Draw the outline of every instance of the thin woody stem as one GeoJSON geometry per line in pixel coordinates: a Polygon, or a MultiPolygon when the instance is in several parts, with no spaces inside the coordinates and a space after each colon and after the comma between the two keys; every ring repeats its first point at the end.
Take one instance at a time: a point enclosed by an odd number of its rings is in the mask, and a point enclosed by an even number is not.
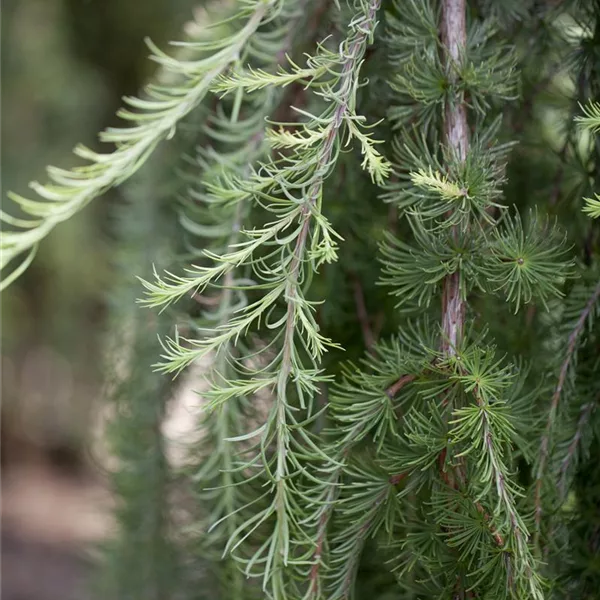
{"type": "MultiPolygon", "coordinates": [[[[441,34],[444,51],[443,58],[450,86],[457,82],[456,68],[462,61],[467,38],[466,25],[466,7],[465,0],[442,0],[442,11],[441,34]]],[[[442,297],[442,353],[446,356],[454,356],[463,340],[465,306],[461,291],[461,273],[457,270],[444,278],[442,297]]],[[[460,97],[450,97],[447,102],[444,117],[444,135],[446,146],[463,162],[466,158],[469,144],[466,106],[460,97]]],[[[457,484],[456,477],[461,478],[460,469],[449,473],[445,471],[446,451],[445,448],[439,456],[439,469],[442,480],[453,489],[457,484]]],[[[452,236],[455,241],[460,237],[459,225],[453,225],[452,236]]],[[[463,592],[461,582],[457,580],[458,593],[463,592]]],[[[442,401],[445,406],[449,402],[447,398],[442,401]]]]}
{"type": "MultiPolygon", "coordinates": [[[[442,0],[442,40],[445,50],[445,63],[450,86],[457,82],[456,66],[462,62],[467,39],[466,24],[466,7],[465,0],[442,0]]],[[[464,316],[465,308],[460,285],[460,274],[458,270],[444,278],[442,313],[443,353],[453,356],[462,340],[464,325],[464,316]]],[[[461,161],[465,160],[468,152],[469,142],[466,104],[462,98],[454,97],[447,102],[444,123],[444,136],[447,145],[461,161]]],[[[460,232],[457,224],[453,229],[454,240],[458,239],[460,232]]]]}
{"type": "Polygon", "coordinates": [[[368,351],[372,354],[373,352],[373,348],[376,342],[374,333],[371,324],[371,320],[366,307],[364,291],[360,281],[357,276],[352,276],[353,290],[357,316],[361,329],[365,345],[368,351]]]}
{"type": "Polygon", "coordinates": [[[392,400],[402,388],[409,383],[416,379],[416,375],[405,375],[400,377],[397,381],[385,390],[386,395],[392,400]]]}
{"type": "MultiPolygon", "coordinates": [[[[292,363],[292,351],[294,344],[297,296],[302,267],[305,259],[306,246],[310,231],[312,212],[322,196],[324,181],[330,169],[338,139],[342,131],[345,120],[351,110],[350,102],[354,91],[356,72],[360,65],[376,23],[376,16],[381,4],[381,0],[370,0],[360,32],[345,51],[339,88],[340,101],[334,111],[332,121],[316,167],[316,176],[308,190],[301,214],[302,224],[294,249],[286,291],[287,313],[283,345],[283,357],[277,384],[278,423],[285,423],[286,388],[291,375],[292,363]]],[[[318,528],[318,541],[311,558],[313,562],[309,576],[310,580],[309,597],[317,598],[321,590],[321,572],[323,543],[331,513],[329,506],[320,517],[318,528]]],[[[277,476],[277,486],[282,489],[285,484],[283,468],[278,468],[277,476]]],[[[280,444],[277,450],[284,456],[279,458],[281,465],[287,451],[286,445],[280,444]]],[[[278,518],[285,518],[284,507],[278,507],[278,518]]]]}

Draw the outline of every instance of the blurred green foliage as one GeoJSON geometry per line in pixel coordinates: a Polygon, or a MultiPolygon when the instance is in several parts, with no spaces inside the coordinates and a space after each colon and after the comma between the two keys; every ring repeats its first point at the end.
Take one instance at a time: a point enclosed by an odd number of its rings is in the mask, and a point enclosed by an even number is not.
{"type": "MultiPolygon", "coordinates": [[[[74,159],[69,151],[80,142],[98,150],[97,132],[116,122],[115,112],[124,94],[135,93],[154,68],[143,40],[148,35],[161,47],[180,32],[184,23],[192,17],[192,8],[203,2],[184,0],[6,0],[3,4],[2,37],[2,203],[8,190],[24,193],[32,176],[43,180],[45,165],[72,166],[74,159]]],[[[119,191],[109,194],[49,236],[31,270],[4,294],[2,304],[3,429],[14,436],[25,435],[41,446],[66,445],[77,451],[84,438],[91,406],[100,381],[102,343],[106,316],[106,293],[114,282],[111,239],[114,234],[107,207],[123,201],[119,191]]]]}

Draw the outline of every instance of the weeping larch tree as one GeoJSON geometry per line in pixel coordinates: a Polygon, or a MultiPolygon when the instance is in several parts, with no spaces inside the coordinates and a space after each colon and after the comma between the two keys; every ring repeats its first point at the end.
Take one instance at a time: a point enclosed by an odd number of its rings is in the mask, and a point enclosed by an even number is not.
{"type": "Polygon", "coordinates": [[[600,588],[600,324],[600,135],[600,2],[596,0],[237,0],[208,4],[201,26],[167,53],[148,43],[159,72],[139,98],[124,97],[123,126],[104,131],[105,153],[77,147],[85,165],[69,170],[49,168],[50,184],[31,184],[37,198],[14,196],[2,218],[3,287],[9,285],[29,266],[46,234],[112,187],[126,183],[127,201],[115,217],[119,283],[110,296],[115,331],[127,331],[128,358],[108,396],[117,409],[108,435],[119,464],[113,476],[121,530],[105,551],[98,597],[125,599],[197,598],[298,600],[385,599],[593,599],[600,588]],[[167,464],[160,427],[167,403],[193,364],[205,379],[202,416],[184,468],[167,464]]]}

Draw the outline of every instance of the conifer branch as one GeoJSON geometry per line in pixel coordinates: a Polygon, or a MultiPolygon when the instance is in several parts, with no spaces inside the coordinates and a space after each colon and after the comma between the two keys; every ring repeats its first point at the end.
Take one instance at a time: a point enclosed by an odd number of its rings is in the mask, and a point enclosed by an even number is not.
{"type": "MultiPolygon", "coordinates": [[[[326,494],[335,499],[338,488],[341,498],[335,503],[330,501],[323,506],[323,524],[333,521],[334,531],[331,540],[330,558],[327,575],[331,597],[340,600],[349,597],[356,575],[356,570],[366,538],[370,532],[376,531],[388,514],[396,509],[395,487],[408,476],[408,472],[384,476],[371,461],[352,463],[350,454],[372,431],[379,448],[395,434],[398,405],[408,400],[398,397],[401,391],[416,379],[418,375],[408,374],[398,377],[398,370],[420,372],[428,352],[420,353],[416,346],[414,354],[409,350],[400,348],[400,339],[395,339],[388,345],[384,343],[376,344],[364,360],[363,370],[354,369],[352,365],[348,366],[343,380],[336,385],[331,394],[330,407],[335,427],[332,431],[331,453],[343,466],[332,471],[323,484],[326,494]]],[[[409,347],[413,338],[406,337],[409,347]]]]}
{"type": "Polygon", "coordinates": [[[33,181],[30,185],[41,199],[31,200],[9,192],[9,196],[29,218],[21,220],[1,212],[0,219],[15,230],[2,232],[0,243],[2,254],[0,265],[2,270],[23,254],[27,253],[25,260],[5,280],[4,287],[22,273],[33,258],[40,242],[60,223],[72,217],[95,198],[130,178],[146,161],[160,142],[173,136],[179,122],[200,104],[217,78],[233,63],[278,0],[252,0],[244,3],[235,18],[246,22],[232,36],[222,39],[200,42],[188,42],[186,46],[197,51],[201,57],[197,60],[181,60],[168,56],[148,41],[152,53],[151,58],[167,72],[178,77],[181,83],[169,87],[155,83],[146,88],[147,99],[128,97],[123,99],[129,107],[121,109],[117,115],[132,125],[125,127],[107,129],[100,137],[101,141],[115,144],[115,149],[110,153],[98,153],[79,145],[73,150],[77,156],[89,161],[88,165],[68,170],[51,167],[47,169],[51,183],[43,185],[33,181]]]}
{"type": "Polygon", "coordinates": [[[163,210],[165,198],[156,185],[171,166],[153,159],[153,179],[125,189],[125,202],[118,207],[114,232],[118,243],[116,258],[116,285],[110,291],[110,323],[112,332],[105,368],[107,386],[100,397],[112,407],[105,437],[110,451],[110,488],[116,504],[115,515],[116,525],[104,550],[104,567],[100,575],[98,595],[107,598],[146,598],[150,600],[163,600],[177,595],[182,591],[180,550],[172,536],[174,528],[172,497],[173,474],[168,458],[168,446],[162,429],[168,404],[173,395],[173,384],[152,371],[150,367],[160,348],[156,336],[163,333],[169,326],[167,317],[154,315],[148,320],[135,307],[135,298],[138,291],[130,272],[146,271],[152,259],[165,266],[172,257],[171,237],[175,220],[166,218],[163,210]]]}
{"type": "MultiPolygon", "coordinates": [[[[383,245],[385,283],[392,285],[404,310],[424,311],[442,287],[441,344],[429,346],[430,357],[421,367],[416,390],[421,390],[404,418],[403,431],[396,451],[387,448],[386,467],[412,474],[406,488],[413,490],[420,502],[425,494],[434,507],[433,515],[420,514],[421,521],[411,525],[418,532],[401,545],[402,574],[408,576],[423,557],[422,574],[426,579],[432,570],[431,559],[452,564],[455,571],[440,573],[440,580],[420,588],[420,597],[445,597],[450,593],[498,596],[541,598],[541,580],[528,543],[525,522],[516,510],[520,489],[513,479],[509,457],[514,444],[523,446],[504,400],[511,372],[493,357],[493,351],[467,338],[464,325],[467,293],[501,291],[518,305],[532,297],[558,296],[570,264],[557,262],[554,240],[543,231],[530,240],[518,217],[510,218],[499,203],[507,146],[491,147],[496,125],[485,128],[487,97],[515,98],[514,58],[508,48],[493,50],[489,22],[472,20],[467,31],[467,2],[441,1],[441,24],[433,3],[407,2],[397,6],[399,19],[391,18],[391,39],[397,54],[391,58],[400,74],[394,86],[400,106],[392,114],[403,125],[416,124],[418,129],[401,135],[394,141],[397,180],[384,198],[405,209],[414,243],[389,237],[383,245]],[[506,233],[486,230],[485,225],[499,225],[492,213],[495,208],[505,212],[506,233]],[[477,128],[470,140],[466,97],[477,128]],[[435,550],[424,541],[441,533],[442,544],[435,550]],[[496,497],[495,511],[485,508],[496,497]]],[[[406,586],[417,595],[414,579],[406,586]]]]}
{"type": "MultiPolygon", "coordinates": [[[[522,578],[533,599],[543,600],[543,596],[538,575],[535,571],[535,561],[529,548],[528,541],[529,532],[517,510],[515,496],[520,495],[519,489],[509,484],[506,479],[508,469],[503,463],[502,455],[495,440],[497,435],[489,418],[488,407],[476,387],[474,391],[480,412],[485,451],[489,455],[490,475],[494,482],[498,499],[498,504],[503,507],[511,536],[514,542],[514,547],[506,555],[512,566],[506,570],[510,573],[509,580],[513,586],[512,578],[516,576],[522,578]]],[[[496,542],[503,551],[505,550],[504,544],[500,545],[504,540],[492,523],[490,527],[496,542]]],[[[479,511],[481,509],[477,500],[476,505],[479,511]]],[[[484,513],[487,522],[489,520],[489,516],[484,513]]]]}
{"type": "MultiPolygon", "coordinates": [[[[380,0],[370,0],[364,7],[364,13],[353,24],[357,33],[343,54],[342,69],[339,85],[338,104],[334,112],[321,153],[317,161],[316,176],[308,192],[306,202],[302,210],[303,223],[294,252],[294,257],[290,271],[290,281],[286,290],[287,308],[285,335],[283,343],[283,356],[277,386],[278,419],[285,424],[285,390],[292,366],[292,354],[294,343],[296,311],[295,298],[297,291],[299,272],[309,230],[311,212],[322,195],[324,177],[329,169],[335,145],[341,129],[347,119],[351,117],[351,109],[352,95],[355,89],[356,74],[368,43],[372,36],[376,25],[376,15],[380,5],[380,0]]],[[[283,485],[282,479],[285,475],[284,466],[286,447],[281,443],[278,452],[278,472],[276,476],[281,478],[279,486],[283,485]]],[[[318,581],[319,566],[311,568],[310,587],[309,593],[318,595],[320,588],[318,581]]],[[[329,518],[326,511],[319,519],[319,540],[322,540],[329,518]]],[[[319,565],[321,560],[322,541],[318,541],[311,558],[315,565],[319,565]]]]}
{"type": "Polygon", "coordinates": [[[536,472],[534,506],[535,504],[535,521],[534,544],[538,547],[541,530],[541,522],[543,510],[542,505],[542,488],[546,467],[550,454],[550,440],[561,398],[571,367],[576,355],[578,343],[587,321],[600,298],[600,283],[597,284],[568,337],[565,357],[561,365],[557,384],[553,393],[545,426],[541,441],[539,453],[539,460],[536,472]]]}
{"type": "MultiPolygon", "coordinates": [[[[351,452],[354,446],[362,440],[369,427],[381,417],[375,416],[380,409],[377,403],[349,420],[344,414],[340,401],[345,397],[343,388],[351,384],[349,382],[334,394],[334,414],[339,418],[342,437],[340,441],[339,434],[335,435],[328,451],[342,465],[331,471],[322,483],[320,496],[321,512],[318,521],[318,534],[316,546],[311,556],[312,565],[309,576],[310,586],[305,600],[319,600],[323,591],[322,570],[325,565],[324,545],[337,502],[341,481],[351,452]]],[[[341,587],[335,588],[336,598],[344,598],[349,594],[355,573],[355,566],[344,564],[346,554],[350,554],[354,561],[358,561],[366,532],[371,524],[372,519],[363,524],[364,529],[356,539],[352,546],[345,546],[346,552],[342,553],[337,561],[337,569],[332,564],[328,565],[334,572],[326,575],[328,579],[342,581],[341,587]],[[338,574],[340,569],[344,571],[344,575],[338,574]]],[[[391,400],[407,385],[416,379],[416,375],[404,375],[391,385],[384,389],[385,396],[391,400]]],[[[386,353],[383,347],[375,345],[370,353],[373,363],[385,358],[386,353]]],[[[388,481],[391,486],[396,486],[407,477],[407,472],[390,476],[388,481]]],[[[345,540],[349,531],[344,528],[339,535],[340,542],[335,536],[332,541],[333,547],[338,547],[340,543],[348,544],[345,540]]],[[[382,494],[387,493],[384,487],[382,494]]],[[[356,392],[361,388],[357,386],[356,392]]]]}
{"type": "Polygon", "coordinates": [[[579,445],[583,435],[583,431],[596,407],[594,402],[589,402],[581,406],[579,418],[577,424],[576,430],[568,446],[567,451],[560,464],[559,473],[559,487],[561,496],[564,498],[567,492],[567,477],[569,470],[575,459],[579,445]]]}
{"type": "MultiPolygon", "coordinates": [[[[273,405],[264,424],[253,433],[260,434],[259,453],[269,484],[270,501],[266,507],[238,527],[229,540],[225,552],[234,551],[261,526],[274,519],[273,531],[245,564],[248,575],[253,567],[261,567],[264,588],[276,599],[284,598],[291,583],[285,574],[306,564],[296,553],[309,539],[293,509],[306,501],[299,492],[297,475],[307,468],[301,465],[294,438],[297,433],[308,451],[323,455],[295,413],[311,409],[318,382],[324,380],[318,368],[319,359],[331,342],[320,335],[312,311],[313,303],[306,300],[303,284],[308,268],[315,269],[323,262],[335,260],[335,233],[320,211],[324,183],[335,164],[344,133],[356,134],[359,118],[355,113],[358,76],[365,51],[373,36],[380,0],[357,3],[357,13],[350,23],[348,38],[341,44],[336,59],[335,80],[318,91],[330,105],[318,118],[305,113],[309,120],[301,126],[306,136],[288,136],[285,143],[290,152],[263,163],[247,177],[221,177],[221,182],[209,186],[212,197],[226,204],[244,204],[254,199],[275,216],[275,220],[261,228],[241,231],[242,241],[219,254],[207,251],[202,252],[210,266],[196,265],[184,277],[168,273],[164,279],[157,275],[155,282],[143,282],[147,292],[143,303],[152,306],[166,306],[189,293],[199,293],[208,287],[221,287],[224,276],[246,264],[252,267],[261,284],[241,286],[241,290],[264,289],[266,294],[239,310],[235,317],[208,332],[208,337],[196,340],[167,339],[161,369],[176,373],[207,353],[230,344],[237,345],[247,334],[250,328],[271,314],[281,299],[284,304],[284,313],[271,328],[279,350],[271,361],[257,371],[258,376],[242,387],[247,394],[265,388],[274,388],[273,405]],[[313,368],[303,365],[301,346],[307,351],[313,368]],[[291,383],[298,397],[298,407],[291,399],[291,383]]],[[[234,380],[214,387],[209,395],[224,402],[242,389],[234,380]]],[[[239,72],[234,81],[239,89],[254,88],[254,78],[239,72]]],[[[385,162],[370,155],[368,170],[385,175],[385,162]]],[[[367,136],[359,137],[362,146],[374,143],[367,136]]]]}
{"type": "MultiPolygon", "coordinates": [[[[244,472],[256,472],[257,460],[266,449],[255,446],[247,447],[248,440],[266,430],[266,447],[270,442],[269,422],[251,433],[246,432],[250,396],[264,388],[272,388],[276,382],[276,375],[252,377],[246,364],[245,347],[240,348],[233,337],[221,337],[216,344],[211,339],[211,332],[226,330],[240,307],[238,296],[244,298],[243,271],[245,265],[235,263],[226,267],[219,280],[217,302],[212,313],[205,313],[202,323],[210,349],[216,349],[216,356],[207,377],[211,387],[204,395],[209,402],[202,426],[207,453],[199,472],[192,476],[199,487],[197,497],[207,508],[207,530],[200,541],[202,549],[214,563],[224,562],[226,574],[221,584],[226,597],[245,598],[250,592],[239,564],[240,560],[247,563],[246,578],[254,560],[247,558],[248,552],[238,551],[240,539],[254,533],[253,528],[267,521],[273,512],[269,507],[265,512],[260,509],[262,496],[256,495],[255,481],[260,473],[247,477],[244,472]],[[251,506],[258,510],[258,521],[248,516],[251,506]],[[215,555],[215,551],[226,555],[235,550],[235,557],[215,555]]],[[[205,128],[208,138],[217,143],[217,149],[199,148],[198,162],[205,168],[197,189],[189,190],[190,199],[197,202],[185,201],[182,223],[189,233],[206,237],[213,242],[203,256],[215,260],[222,260],[228,249],[236,248],[244,234],[242,223],[248,218],[249,207],[247,202],[229,203],[228,191],[221,183],[235,179],[248,180],[254,167],[264,156],[267,149],[264,143],[265,119],[282,99],[272,90],[263,90],[259,102],[255,94],[230,107],[221,102],[215,107],[215,116],[205,128]],[[206,211],[198,212],[198,202],[206,207],[206,211]]],[[[284,61],[294,39],[298,24],[305,19],[305,1],[298,4],[289,3],[291,10],[280,15],[283,26],[276,29],[281,49],[275,55],[277,61],[284,61]]],[[[183,290],[165,284],[164,289],[172,294],[175,301],[183,290]]],[[[173,359],[181,358],[181,349],[173,347],[173,359]]],[[[211,285],[209,278],[199,290],[211,285]]],[[[271,467],[266,463],[263,468],[268,471],[271,467]]],[[[272,33],[268,43],[274,42],[272,33]]],[[[192,352],[191,359],[199,357],[192,352]]],[[[248,546],[255,541],[251,537],[248,546]]]]}

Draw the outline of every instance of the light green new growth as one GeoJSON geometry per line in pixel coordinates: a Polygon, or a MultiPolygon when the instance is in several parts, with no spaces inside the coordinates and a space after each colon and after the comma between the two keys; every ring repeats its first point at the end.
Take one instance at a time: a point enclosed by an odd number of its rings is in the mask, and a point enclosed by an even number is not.
{"type": "Polygon", "coordinates": [[[131,125],[124,127],[107,129],[100,137],[101,141],[115,144],[115,149],[109,153],[99,153],[82,146],[76,146],[74,153],[91,164],[67,170],[49,166],[48,173],[51,183],[43,185],[36,182],[29,184],[41,199],[32,200],[13,193],[8,195],[28,218],[17,218],[1,212],[0,220],[16,229],[2,232],[0,246],[2,253],[0,267],[3,271],[14,261],[21,261],[8,276],[4,275],[0,288],[4,288],[25,271],[32,260],[42,239],[59,223],[68,219],[81,210],[92,200],[132,176],[145,162],[160,142],[173,136],[179,122],[202,102],[214,81],[238,58],[240,52],[278,0],[250,0],[242,4],[235,20],[245,24],[232,36],[204,42],[173,43],[198,53],[202,57],[196,60],[178,60],[169,56],[148,42],[154,60],[168,73],[175,75],[180,82],[176,85],[152,84],[146,87],[146,98],[124,97],[127,108],[120,109],[118,115],[131,125]]]}
{"type": "MultiPolygon", "coordinates": [[[[227,175],[208,189],[216,201],[234,206],[256,201],[272,218],[262,227],[240,230],[240,241],[219,254],[206,250],[202,256],[209,266],[195,265],[183,276],[168,273],[144,284],[147,294],[141,302],[148,306],[166,306],[188,294],[201,294],[212,287],[229,288],[224,278],[242,265],[250,265],[257,284],[237,285],[242,291],[261,290],[260,296],[242,307],[229,319],[210,330],[200,339],[183,339],[178,336],[166,340],[160,370],[176,373],[213,350],[219,352],[228,344],[238,344],[263,320],[272,332],[275,355],[257,369],[255,375],[241,386],[237,381],[215,381],[210,395],[213,403],[219,405],[243,391],[249,395],[267,387],[273,390],[274,399],[264,424],[242,437],[261,439],[257,450],[268,475],[268,503],[234,531],[225,549],[234,553],[243,541],[273,519],[274,525],[262,544],[247,561],[246,573],[262,571],[264,588],[276,599],[285,598],[291,582],[284,574],[291,566],[301,570],[312,554],[309,528],[303,525],[319,507],[310,507],[308,492],[301,492],[296,474],[307,471],[292,447],[293,437],[320,461],[326,459],[297,415],[298,410],[313,412],[313,402],[320,382],[326,381],[319,367],[320,359],[332,342],[321,335],[314,315],[315,303],[307,300],[305,280],[310,270],[337,259],[336,234],[321,211],[324,182],[336,163],[345,134],[358,137],[366,156],[364,166],[379,181],[389,173],[384,158],[373,149],[373,141],[357,127],[361,119],[354,113],[361,61],[374,32],[380,0],[357,3],[357,11],[349,26],[349,34],[335,55],[321,46],[313,64],[328,60],[328,81],[313,91],[327,107],[317,116],[301,111],[305,120],[299,127],[300,133],[277,137],[277,128],[266,134],[275,146],[285,144],[289,154],[274,154],[247,177],[227,175]],[[306,505],[307,514],[300,520],[296,510],[306,505]],[[280,302],[284,304],[283,315],[273,318],[280,302]],[[290,395],[290,387],[298,400],[296,406],[290,395]],[[311,363],[305,364],[304,349],[311,363]]],[[[264,82],[264,72],[236,67],[234,77],[220,79],[244,93],[264,87],[257,84],[257,73],[264,82]]],[[[270,85],[276,86],[290,81],[280,66],[270,85]]]]}
{"type": "Polygon", "coordinates": [[[454,183],[449,181],[447,177],[442,176],[439,172],[434,172],[430,166],[428,171],[421,169],[415,173],[411,173],[410,177],[413,184],[418,187],[438,193],[443,200],[450,201],[464,197],[468,197],[468,191],[454,183]]]}
{"type": "Polygon", "coordinates": [[[592,218],[600,218],[600,195],[596,194],[594,198],[584,198],[585,203],[586,203],[583,210],[592,218]]]}
{"type": "MultiPolygon", "coordinates": [[[[589,131],[592,135],[600,133],[600,103],[592,102],[590,104],[582,108],[584,115],[576,117],[576,121],[584,128],[589,131]]],[[[588,214],[591,218],[600,218],[600,195],[596,194],[594,198],[584,198],[585,205],[583,211],[588,214]]]]}
{"type": "Polygon", "coordinates": [[[591,102],[586,106],[581,108],[584,115],[575,117],[575,120],[583,127],[593,133],[597,133],[600,132],[600,103],[596,102],[591,102]]]}

